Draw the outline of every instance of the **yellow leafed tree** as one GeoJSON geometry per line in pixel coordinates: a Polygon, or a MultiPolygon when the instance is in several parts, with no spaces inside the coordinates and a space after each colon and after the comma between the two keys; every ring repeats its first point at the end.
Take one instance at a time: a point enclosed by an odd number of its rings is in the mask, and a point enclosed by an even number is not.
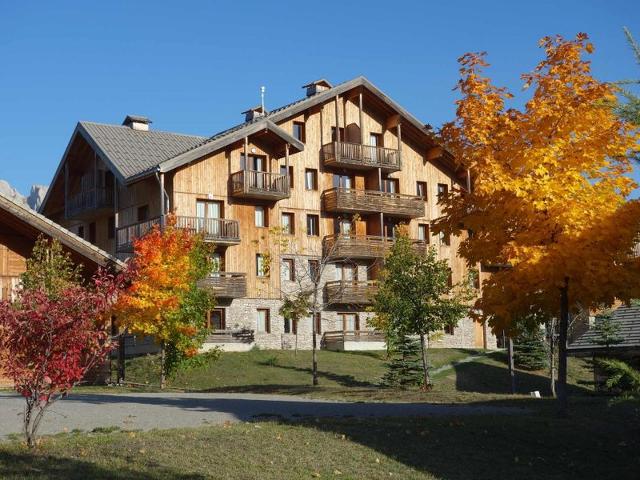
{"type": "Polygon", "coordinates": [[[558,393],[562,413],[566,413],[566,341],[569,310],[579,306],[589,309],[640,296],[639,260],[631,255],[640,225],[640,204],[627,198],[636,185],[629,175],[631,171],[629,152],[638,148],[638,133],[634,126],[619,119],[609,107],[614,99],[615,88],[592,77],[589,62],[582,57],[594,51],[585,34],[580,34],[572,41],[558,36],[542,38],[540,44],[546,55],[532,73],[522,75],[525,89],[534,90],[522,109],[507,108],[505,104],[512,96],[506,89],[495,87],[483,74],[484,54],[467,54],[461,57],[461,79],[457,85],[463,97],[457,102],[456,120],[443,126],[441,135],[462,168],[470,170],[473,181],[472,192],[453,192],[445,199],[443,216],[435,228],[457,235],[465,228],[471,235],[461,243],[460,253],[469,263],[507,266],[484,281],[482,295],[477,305],[496,330],[508,329],[513,320],[534,310],[560,317],[558,393]]]}

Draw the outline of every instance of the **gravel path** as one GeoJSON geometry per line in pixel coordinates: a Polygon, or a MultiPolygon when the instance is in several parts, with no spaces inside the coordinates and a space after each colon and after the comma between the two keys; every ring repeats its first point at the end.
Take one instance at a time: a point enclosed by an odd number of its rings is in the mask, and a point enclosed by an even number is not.
{"type": "MultiPolygon", "coordinates": [[[[420,403],[352,403],[309,399],[280,395],[204,393],[159,393],[137,394],[76,394],[58,402],[52,406],[43,421],[40,433],[49,434],[78,429],[89,431],[98,427],[119,427],[126,430],[142,430],[200,426],[200,425],[253,420],[262,417],[276,417],[293,418],[303,416],[326,417],[413,416],[489,414],[520,414],[523,409],[506,407],[451,405],[420,403]]],[[[23,399],[14,394],[0,393],[0,438],[20,431],[23,399]]]]}

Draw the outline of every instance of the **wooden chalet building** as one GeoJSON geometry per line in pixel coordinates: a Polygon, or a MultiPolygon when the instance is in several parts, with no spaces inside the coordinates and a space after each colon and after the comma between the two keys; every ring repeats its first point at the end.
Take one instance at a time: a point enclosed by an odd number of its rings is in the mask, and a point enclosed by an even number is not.
{"type": "MultiPolygon", "coordinates": [[[[257,106],[244,112],[244,122],[207,138],[153,130],[145,117],[127,116],[122,126],[80,122],[76,126],[41,208],[43,214],[120,259],[132,254],[132,240],[160,222],[169,211],[175,213],[178,226],[200,232],[216,246],[216,271],[203,283],[215,292],[219,304],[209,319],[220,341],[242,340],[266,348],[291,348],[296,330],[300,347],[310,348],[313,320],[327,347],[370,348],[383,345],[383,340],[369,331],[367,310],[385,252],[393,242],[394,227],[405,223],[417,249],[436,244],[442,258],[449,259],[453,283],[467,275],[465,262],[455,254],[459,239],[432,236],[430,222],[439,216],[438,196],[467,181],[465,172],[457,172],[449,154],[437,143],[428,128],[362,76],[335,86],[323,79],[304,86],[306,97],[268,112],[257,106]],[[278,312],[283,296],[299,288],[324,258],[330,262],[322,274],[324,308],[320,318],[309,318],[297,325],[287,325],[278,312]]],[[[495,346],[495,337],[467,318],[455,329],[445,332],[438,345],[461,347],[495,346]]]]}
{"type": "MultiPolygon", "coordinates": [[[[70,256],[73,262],[83,266],[82,272],[85,277],[90,278],[99,267],[121,266],[121,262],[102,250],[52,221],[23,205],[19,205],[12,200],[0,193],[0,300],[12,300],[20,281],[20,275],[26,270],[26,259],[30,257],[35,243],[39,236],[58,240],[64,249],[70,256]]],[[[6,383],[0,371],[0,385],[6,383]]]]}

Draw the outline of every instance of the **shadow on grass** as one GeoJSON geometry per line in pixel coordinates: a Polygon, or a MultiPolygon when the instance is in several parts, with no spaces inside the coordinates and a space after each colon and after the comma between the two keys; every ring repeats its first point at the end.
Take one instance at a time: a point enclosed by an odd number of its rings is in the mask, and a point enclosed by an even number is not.
{"type": "MultiPolygon", "coordinates": [[[[352,375],[339,374],[318,370],[318,377],[330,380],[344,387],[377,387],[378,384],[367,381],[358,380],[352,375]]],[[[261,365],[276,368],[308,374],[311,379],[312,372],[312,368],[281,365],[267,361],[268,362],[260,362],[261,365]]]]}
{"type": "Polygon", "coordinates": [[[185,474],[172,470],[155,466],[143,472],[119,467],[117,471],[112,468],[102,466],[92,463],[69,458],[57,457],[53,455],[42,455],[37,452],[10,452],[3,449],[0,453],[0,477],[4,480],[29,478],[34,480],[57,479],[86,480],[88,479],[97,480],[127,479],[132,480],[150,480],[170,478],[180,480],[203,480],[204,476],[192,474],[185,474]]]}
{"type": "MultiPolygon", "coordinates": [[[[456,375],[456,390],[462,392],[469,392],[489,394],[511,394],[510,378],[507,369],[481,362],[455,363],[454,368],[456,375]]],[[[551,396],[549,378],[536,372],[529,372],[517,369],[515,374],[516,392],[524,395],[537,390],[544,396],[551,396]]],[[[588,395],[594,392],[585,385],[576,385],[568,384],[569,395],[588,395]]],[[[489,355],[493,360],[504,362],[506,356],[500,352],[495,352],[489,355]]]]}

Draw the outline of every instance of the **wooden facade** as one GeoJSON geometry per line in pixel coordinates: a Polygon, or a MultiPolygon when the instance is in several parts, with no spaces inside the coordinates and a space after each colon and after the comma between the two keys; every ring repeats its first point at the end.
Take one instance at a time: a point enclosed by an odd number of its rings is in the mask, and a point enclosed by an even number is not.
{"type": "MultiPolygon", "coordinates": [[[[95,244],[121,256],[131,255],[132,240],[159,223],[165,213],[174,212],[179,227],[205,233],[206,240],[214,242],[222,270],[203,282],[221,298],[237,302],[247,299],[269,302],[281,300],[287,291],[282,277],[281,260],[286,257],[301,262],[324,256],[335,262],[363,261],[366,274],[357,276],[349,289],[328,284],[324,291],[328,296],[341,295],[342,304],[365,305],[380,268],[380,262],[392,244],[395,228],[403,226],[417,249],[436,248],[440,257],[449,260],[454,283],[462,280],[468,271],[465,262],[455,254],[459,238],[444,239],[431,235],[430,222],[441,215],[437,194],[441,184],[450,191],[465,184],[464,173],[455,171],[445,152],[422,126],[363,81],[348,90],[317,88],[320,93],[267,115],[265,119],[274,124],[275,128],[254,128],[251,122],[230,130],[230,141],[216,148],[188,153],[188,161],[176,162],[166,169],[160,163],[154,173],[131,180],[116,180],[112,210],[96,209],[94,217],[68,218],[49,207],[51,217],[77,231],[80,227],[87,239],[90,223],[95,223],[95,244]],[[276,128],[290,136],[296,134],[305,148],[294,149],[286,136],[272,132],[276,128]],[[215,218],[200,216],[202,204],[215,205],[215,218]],[[260,272],[257,265],[266,258],[269,262],[268,272],[260,272]],[[276,234],[274,227],[284,227],[288,227],[276,234]]],[[[101,168],[92,151],[81,144],[70,163],[69,175],[86,176],[101,168]]],[[[52,198],[48,201],[59,212],[65,203],[52,198]]],[[[69,185],[82,184],[77,178],[68,178],[69,185]]],[[[278,314],[272,311],[272,323],[278,314]]]]}

